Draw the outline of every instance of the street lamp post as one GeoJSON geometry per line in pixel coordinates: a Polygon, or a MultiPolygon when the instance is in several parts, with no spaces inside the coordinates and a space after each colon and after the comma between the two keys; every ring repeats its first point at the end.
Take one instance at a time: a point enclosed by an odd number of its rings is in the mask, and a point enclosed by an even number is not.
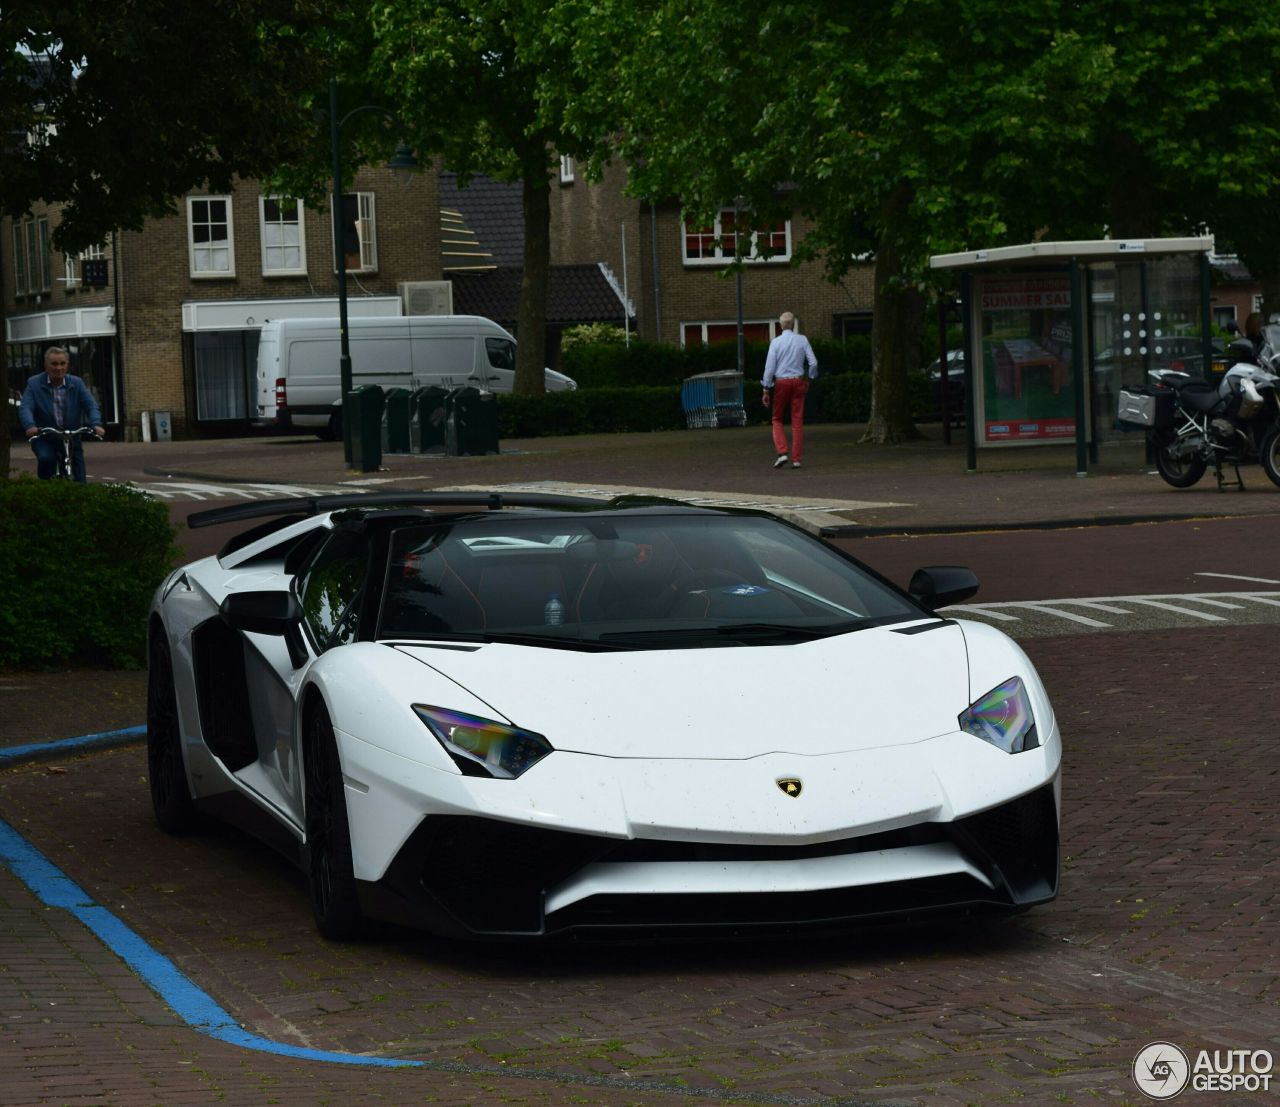
{"type": "MultiPolygon", "coordinates": [[[[396,121],[396,115],[388,109],[373,104],[354,108],[339,120],[337,81],[331,77],[329,86],[331,155],[333,180],[331,205],[334,248],[338,287],[340,355],[339,359],[340,381],[339,417],[342,424],[345,462],[349,465],[353,462],[352,432],[350,422],[346,415],[346,399],[353,383],[348,328],[347,274],[343,235],[343,190],[341,164],[341,135],[343,126],[355,115],[365,112],[378,112],[396,121]]],[[[387,164],[406,184],[419,164],[403,141],[387,164]]]]}

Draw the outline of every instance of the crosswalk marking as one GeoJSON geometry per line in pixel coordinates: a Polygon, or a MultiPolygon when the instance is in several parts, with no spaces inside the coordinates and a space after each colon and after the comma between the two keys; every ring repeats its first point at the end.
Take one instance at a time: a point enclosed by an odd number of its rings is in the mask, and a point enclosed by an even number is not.
{"type": "Polygon", "coordinates": [[[1125,596],[1091,597],[955,605],[944,610],[950,616],[994,621],[1014,637],[1070,632],[1065,624],[1099,630],[1152,629],[1210,623],[1223,625],[1274,620],[1260,610],[1280,608],[1280,592],[1227,592],[1223,593],[1156,594],[1125,596]],[[1083,615],[1071,608],[1080,608],[1116,616],[1108,620],[1083,615]],[[1239,613],[1225,616],[1222,611],[1239,613]]]}

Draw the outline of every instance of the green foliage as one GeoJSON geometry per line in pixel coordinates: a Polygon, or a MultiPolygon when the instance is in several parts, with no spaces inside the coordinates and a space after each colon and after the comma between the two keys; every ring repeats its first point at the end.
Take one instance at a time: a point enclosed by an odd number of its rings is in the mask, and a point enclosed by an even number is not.
{"type": "Polygon", "coordinates": [[[0,11],[5,49],[0,52],[0,130],[5,136],[38,134],[40,142],[6,142],[4,174],[0,176],[0,204],[5,214],[20,215],[36,201],[65,204],[61,222],[52,227],[55,247],[74,250],[100,243],[107,233],[120,228],[139,229],[146,217],[168,213],[190,188],[206,185],[212,193],[227,191],[235,178],[265,175],[283,162],[306,159],[321,130],[313,120],[310,97],[323,94],[325,77],[332,69],[326,37],[345,28],[342,7],[331,0],[248,0],[216,7],[180,0],[160,5],[105,4],[82,0],[60,0],[59,4],[15,0],[0,11]]]}
{"type": "MultiPolygon", "coordinates": [[[[540,396],[501,394],[497,397],[501,438],[522,438],[598,433],[656,431],[686,428],[679,385],[642,387],[602,387],[550,393],[540,396]]],[[[809,422],[867,422],[871,409],[872,379],[869,372],[861,371],[822,375],[812,383],[805,411],[809,422]]],[[[923,421],[937,417],[935,396],[925,373],[917,371],[908,377],[912,418],[923,421]]],[[[758,402],[758,388],[745,389],[744,408],[749,426],[768,423],[769,412],[758,402]]]]}
{"type": "Polygon", "coordinates": [[[627,337],[624,328],[612,324],[597,322],[598,323],[583,324],[567,328],[561,334],[561,351],[592,344],[613,345],[626,345],[627,337]]]}
{"type": "MultiPolygon", "coordinates": [[[[680,385],[686,378],[703,373],[737,369],[736,343],[726,343],[685,347],[634,340],[629,347],[607,344],[577,345],[565,351],[561,368],[582,388],[680,385]]],[[[869,372],[871,367],[870,340],[863,336],[852,336],[844,341],[811,339],[818,360],[820,377],[855,372],[869,372]]],[[[763,378],[768,343],[745,343],[744,382],[750,386],[763,378]]]]}
{"type": "Polygon", "coordinates": [[[26,476],[0,484],[0,596],[0,667],[33,667],[83,661],[130,669],[145,664],[147,613],[152,594],[174,563],[177,553],[166,506],[122,485],[84,485],[62,480],[38,481],[26,476]]]}
{"type": "Polygon", "coordinates": [[[540,395],[498,394],[499,431],[502,438],[519,438],[564,435],[677,429],[686,425],[679,387],[605,387],[588,390],[550,392],[540,395]]]}

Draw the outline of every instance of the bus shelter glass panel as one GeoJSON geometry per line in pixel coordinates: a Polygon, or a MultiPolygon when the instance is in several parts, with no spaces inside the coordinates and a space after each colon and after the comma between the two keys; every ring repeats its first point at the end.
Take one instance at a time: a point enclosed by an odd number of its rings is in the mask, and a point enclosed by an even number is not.
{"type": "Polygon", "coordinates": [[[976,383],[978,442],[985,445],[1023,444],[1072,439],[1075,433],[1075,413],[1072,383],[1072,339],[1070,281],[1066,272],[1022,272],[985,275],[977,277],[975,303],[980,316],[982,372],[976,383]]]}
{"type": "Polygon", "coordinates": [[[1089,271],[1090,359],[1090,398],[1096,441],[1115,440],[1133,433],[1115,420],[1120,388],[1145,384],[1151,371],[1179,370],[1197,377],[1207,376],[1204,360],[1200,280],[1198,255],[1155,256],[1134,262],[1092,264],[1089,271]]]}

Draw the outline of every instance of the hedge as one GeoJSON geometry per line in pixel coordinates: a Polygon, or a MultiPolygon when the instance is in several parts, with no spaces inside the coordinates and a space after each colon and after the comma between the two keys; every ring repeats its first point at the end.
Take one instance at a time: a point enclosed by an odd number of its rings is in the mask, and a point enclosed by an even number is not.
{"type": "MultiPolygon", "coordinates": [[[[500,437],[504,438],[527,438],[562,435],[679,429],[687,426],[678,384],[664,387],[600,387],[533,395],[497,394],[500,437]]],[[[819,376],[812,384],[806,410],[810,422],[865,422],[869,418],[871,399],[871,373],[854,372],[819,376]]],[[[936,405],[928,379],[923,373],[913,374],[909,382],[912,416],[920,422],[937,418],[936,405]]],[[[749,425],[765,423],[769,416],[759,401],[759,386],[749,379],[744,388],[744,407],[749,425]]]]}
{"type": "MultiPolygon", "coordinates": [[[[563,351],[560,369],[574,380],[580,389],[672,385],[678,385],[686,378],[700,373],[737,369],[736,342],[684,347],[634,340],[627,346],[611,342],[576,345],[563,351]]],[[[811,339],[822,376],[871,371],[871,342],[866,336],[852,336],[843,341],[811,339]]],[[[745,379],[750,384],[762,380],[768,344],[753,342],[745,344],[745,379]]]]}
{"type": "Polygon", "coordinates": [[[45,667],[77,662],[125,668],[143,667],[146,656],[146,617],[152,593],[175,563],[179,553],[166,506],[131,488],[102,484],[84,485],[62,480],[40,481],[25,475],[0,484],[0,667],[45,667]]]}

